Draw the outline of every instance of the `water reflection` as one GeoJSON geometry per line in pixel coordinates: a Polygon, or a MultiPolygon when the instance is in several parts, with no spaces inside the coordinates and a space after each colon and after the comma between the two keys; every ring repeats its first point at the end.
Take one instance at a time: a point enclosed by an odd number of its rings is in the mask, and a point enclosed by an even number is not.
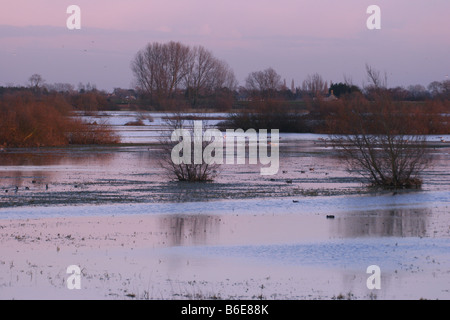
{"type": "Polygon", "coordinates": [[[179,246],[200,245],[204,245],[216,243],[219,235],[220,226],[221,222],[221,218],[207,215],[178,215],[174,216],[165,216],[160,218],[160,226],[161,230],[165,230],[167,236],[166,243],[169,246],[179,246]]]}
{"type": "Polygon", "coordinates": [[[0,180],[2,184],[8,187],[15,186],[19,187],[33,183],[37,185],[54,181],[64,181],[66,177],[72,173],[80,173],[80,168],[99,167],[108,167],[117,156],[114,150],[103,150],[90,149],[86,148],[71,148],[61,149],[57,148],[39,149],[20,149],[10,150],[0,155],[0,180]]]}
{"type": "Polygon", "coordinates": [[[257,245],[288,244],[315,241],[327,241],[331,239],[361,238],[368,237],[376,238],[389,237],[424,237],[433,232],[429,222],[429,217],[433,212],[429,209],[417,209],[413,210],[401,209],[391,209],[393,210],[365,212],[361,211],[345,214],[333,220],[326,219],[321,215],[285,214],[263,215],[222,215],[218,216],[204,214],[194,215],[164,215],[159,220],[160,228],[165,235],[166,246],[195,246],[199,245],[214,246],[257,245]]]}
{"type": "Polygon", "coordinates": [[[428,218],[432,213],[431,209],[425,208],[421,209],[400,209],[382,210],[369,212],[349,213],[342,217],[331,223],[330,229],[331,234],[335,237],[349,238],[360,237],[426,237],[429,224],[428,218]]]}
{"type": "Polygon", "coordinates": [[[88,164],[93,161],[105,164],[111,160],[114,156],[114,153],[121,150],[106,150],[99,148],[95,148],[91,149],[87,148],[68,148],[64,149],[52,148],[47,149],[20,149],[10,150],[1,154],[0,159],[0,166],[45,166],[81,164],[88,164]]]}

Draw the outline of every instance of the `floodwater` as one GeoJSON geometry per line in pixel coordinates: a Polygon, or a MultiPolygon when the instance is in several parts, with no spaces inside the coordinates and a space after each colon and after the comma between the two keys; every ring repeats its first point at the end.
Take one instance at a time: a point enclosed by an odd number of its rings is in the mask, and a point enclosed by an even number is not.
{"type": "MultiPolygon", "coordinates": [[[[204,184],[193,184],[174,183],[158,165],[158,138],[160,133],[168,130],[163,121],[163,114],[151,114],[153,121],[145,120],[145,126],[135,127],[123,125],[138,118],[139,113],[114,112],[107,116],[103,114],[97,117],[85,117],[87,121],[108,122],[120,133],[123,143],[133,143],[135,145],[99,147],[91,146],[60,148],[22,149],[9,150],[0,154],[0,208],[28,205],[93,204],[165,202],[184,202],[214,200],[329,195],[347,195],[367,193],[364,182],[360,177],[348,173],[345,166],[339,161],[332,147],[326,142],[327,136],[307,134],[281,134],[280,146],[280,166],[278,174],[271,176],[260,176],[260,165],[221,165],[219,177],[212,183],[204,184]]],[[[450,144],[440,142],[441,137],[431,137],[437,146],[433,151],[434,165],[423,173],[425,183],[423,189],[427,191],[448,190],[450,171],[450,144]]],[[[223,113],[208,116],[224,117],[223,113]]],[[[210,119],[209,123],[213,124],[218,122],[210,119]]]]}
{"type": "Polygon", "coordinates": [[[147,267],[153,266],[165,275],[157,281],[158,297],[172,299],[189,297],[168,286],[165,278],[192,289],[192,279],[197,280],[195,290],[209,290],[223,298],[330,299],[342,294],[355,298],[433,298],[450,299],[450,145],[441,142],[449,137],[429,137],[433,145],[433,165],[422,173],[424,184],[422,189],[394,193],[390,191],[380,192],[367,189],[362,179],[349,173],[323,135],[281,134],[280,147],[280,171],[274,176],[261,176],[258,165],[223,165],[217,179],[213,183],[192,184],[170,181],[157,163],[157,138],[164,125],[160,115],[152,114],[154,120],[141,127],[123,126],[127,122],[135,120],[140,114],[126,113],[113,113],[99,118],[109,121],[120,133],[125,146],[52,148],[8,150],[0,155],[0,219],[26,219],[116,216],[121,217],[144,216],[151,220],[151,227],[161,236],[149,243],[154,249],[137,248],[126,255],[134,258],[134,264],[147,267]],[[383,270],[382,290],[374,293],[365,287],[366,268],[374,263],[383,270]]]}

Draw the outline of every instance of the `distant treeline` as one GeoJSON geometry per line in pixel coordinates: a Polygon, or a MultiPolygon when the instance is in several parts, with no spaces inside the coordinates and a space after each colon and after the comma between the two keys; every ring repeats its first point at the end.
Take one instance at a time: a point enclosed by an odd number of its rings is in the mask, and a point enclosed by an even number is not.
{"type": "MultiPolygon", "coordinates": [[[[285,105],[296,106],[301,109],[312,100],[334,100],[350,94],[361,93],[369,100],[374,101],[374,95],[380,90],[387,92],[394,101],[425,102],[430,100],[448,101],[450,97],[450,80],[433,81],[426,87],[422,85],[388,88],[387,83],[378,72],[366,65],[372,83],[363,87],[356,86],[348,79],[338,83],[329,83],[316,73],[307,76],[300,86],[296,86],[293,79],[289,85],[273,68],[252,72],[246,77],[244,85],[239,86],[232,69],[224,62],[214,57],[212,53],[203,47],[191,47],[176,43],[160,44],[154,43],[139,51],[132,63],[132,68],[137,85],[135,89],[116,88],[111,92],[97,90],[95,85],[79,83],[77,88],[70,84],[64,83],[46,84],[44,79],[38,74],[30,76],[28,87],[0,87],[0,99],[7,94],[31,92],[42,96],[54,94],[62,95],[64,99],[73,109],[87,112],[125,109],[157,111],[217,111],[221,112],[247,110],[255,111],[255,106],[262,101],[269,102],[274,107],[285,105]],[[166,69],[159,67],[165,65],[166,69]]],[[[267,103],[259,104],[265,109],[267,103]]]]}
{"type": "Polygon", "coordinates": [[[60,86],[48,85],[36,88],[24,87],[0,87],[0,100],[2,100],[6,97],[12,95],[25,95],[30,94],[40,98],[55,96],[57,95],[60,99],[62,99],[69,105],[71,109],[82,111],[94,111],[119,110],[121,103],[125,102],[115,99],[109,94],[94,88],[78,90],[74,90],[72,86],[67,84],[60,84],[60,86]]]}
{"type": "Polygon", "coordinates": [[[313,133],[333,133],[350,131],[343,125],[345,117],[355,112],[355,101],[368,107],[367,114],[374,116],[381,100],[387,102],[400,110],[394,117],[408,119],[421,134],[450,134],[450,80],[432,82],[426,87],[419,85],[391,88],[387,88],[387,77],[366,64],[369,85],[360,88],[347,79],[339,83],[328,83],[318,73],[307,75],[301,86],[296,86],[293,79],[289,85],[273,68],[252,72],[247,76],[244,86],[238,86],[233,70],[223,61],[218,59],[208,50],[202,47],[190,47],[174,41],[165,44],[153,43],[138,52],[132,62],[132,70],[135,77],[136,89],[115,88],[111,93],[95,89],[95,85],[80,83],[76,89],[73,85],[63,83],[47,84],[40,74],[31,75],[28,87],[0,87],[0,147],[21,147],[56,146],[71,144],[93,144],[114,143],[120,140],[107,125],[83,123],[74,111],[81,111],[86,115],[97,111],[136,110],[190,112],[228,112],[231,116],[220,124],[221,128],[264,129],[278,129],[282,132],[313,133]]]}
{"type": "MultiPolygon", "coordinates": [[[[379,99],[371,100],[361,93],[346,94],[337,100],[318,99],[310,100],[301,105],[278,100],[254,101],[248,104],[248,108],[231,113],[230,118],[218,124],[221,129],[233,128],[234,129],[241,128],[245,130],[250,129],[278,129],[282,132],[297,133],[316,133],[327,134],[351,132],[350,128],[343,125],[350,126],[359,124],[344,121],[355,112],[355,104],[367,106],[366,111],[368,115],[374,115],[382,103],[379,99]]],[[[393,110],[399,111],[391,116],[401,118],[412,122],[416,125],[410,127],[417,131],[410,134],[450,134],[450,101],[437,99],[416,102],[395,100],[389,92],[384,92],[387,101],[393,105],[393,110]]],[[[370,128],[371,133],[377,134],[377,128],[370,128]]]]}
{"type": "MultiPolygon", "coordinates": [[[[252,129],[278,129],[282,132],[311,133],[331,133],[345,130],[337,125],[346,115],[352,114],[352,105],[356,98],[362,103],[375,103],[373,97],[380,94],[387,96],[403,110],[409,110],[408,116],[414,115],[416,126],[423,134],[450,134],[449,116],[450,112],[450,103],[442,82],[440,89],[427,99],[409,100],[398,94],[398,90],[376,87],[362,89],[344,84],[334,84],[330,86],[328,95],[299,90],[296,94],[303,94],[303,99],[296,99],[282,90],[266,91],[250,90],[246,89],[247,98],[239,100],[236,96],[233,108],[228,109],[229,118],[220,124],[221,129],[233,128],[252,129]]],[[[95,111],[118,110],[125,108],[155,110],[151,107],[145,107],[139,96],[134,90],[116,89],[111,93],[100,91],[91,86],[84,86],[79,90],[60,85],[58,90],[54,87],[0,87],[0,146],[17,147],[52,146],[72,144],[93,144],[118,142],[118,138],[108,126],[99,124],[85,124],[72,111],[82,111],[84,115],[95,111]]],[[[191,111],[196,109],[188,108],[184,111],[191,111]]],[[[211,107],[209,111],[219,111],[211,107]]]]}
{"type": "MultiPolygon", "coordinates": [[[[281,84],[278,89],[261,87],[257,89],[250,84],[236,88],[232,91],[225,88],[206,95],[197,94],[195,104],[188,103],[189,97],[192,93],[190,89],[179,90],[171,100],[166,100],[164,105],[152,101],[146,93],[139,90],[115,88],[111,93],[98,90],[92,85],[79,85],[77,90],[71,84],[60,84],[44,85],[38,88],[28,87],[0,87],[0,100],[6,95],[31,93],[40,95],[42,97],[58,94],[75,110],[90,112],[97,111],[115,111],[124,109],[158,111],[228,111],[232,112],[244,109],[254,109],[255,103],[262,100],[271,101],[270,105],[277,106],[272,102],[277,101],[278,106],[286,105],[295,106],[303,110],[305,105],[313,100],[333,97],[338,98],[354,93],[362,93],[367,99],[372,100],[374,90],[369,87],[364,88],[344,83],[333,83],[329,86],[319,78],[321,89],[317,91],[317,84],[305,82],[302,87],[292,88],[290,89],[281,84]]],[[[400,87],[383,89],[396,101],[423,102],[432,100],[437,101],[448,101],[450,97],[450,81],[436,82],[430,84],[427,90],[424,86],[418,85],[410,86],[406,88],[400,87]]]]}
{"type": "Polygon", "coordinates": [[[425,101],[431,99],[449,99],[450,93],[450,80],[431,82],[426,89],[423,85],[413,85],[406,87],[387,88],[387,76],[366,65],[370,85],[363,88],[354,85],[350,79],[344,79],[343,83],[330,83],[324,80],[320,74],[316,73],[307,75],[299,87],[293,80],[289,83],[275,70],[270,67],[266,69],[249,73],[243,85],[239,85],[232,69],[226,62],[215,57],[211,51],[201,46],[194,47],[178,42],[171,41],[166,43],[151,42],[137,53],[131,63],[131,68],[133,73],[139,100],[146,101],[142,104],[157,110],[169,110],[205,109],[225,111],[246,107],[249,101],[303,101],[328,97],[339,98],[344,95],[359,92],[365,95],[369,100],[373,100],[374,89],[382,88],[388,91],[391,97],[397,101],[425,101]]]}

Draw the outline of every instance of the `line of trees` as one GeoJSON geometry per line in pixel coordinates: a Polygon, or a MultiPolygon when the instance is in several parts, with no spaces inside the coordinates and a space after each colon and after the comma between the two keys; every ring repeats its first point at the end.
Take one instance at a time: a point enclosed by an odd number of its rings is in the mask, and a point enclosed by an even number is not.
{"type": "Polygon", "coordinates": [[[150,43],[137,53],[131,64],[136,88],[140,94],[143,104],[158,109],[180,109],[180,107],[207,108],[218,110],[229,110],[234,106],[242,105],[241,101],[266,100],[284,100],[288,101],[318,99],[328,96],[332,93],[338,99],[341,95],[361,92],[372,101],[375,93],[374,88],[387,90],[395,101],[425,101],[431,99],[450,100],[450,80],[431,82],[426,89],[423,85],[411,85],[406,88],[401,87],[387,88],[387,77],[366,64],[366,69],[370,85],[361,88],[353,84],[349,77],[344,77],[344,82],[334,83],[326,81],[319,73],[308,74],[300,86],[295,86],[293,79],[289,88],[286,81],[276,70],[270,67],[264,70],[251,72],[247,77],[243,86],[239,86],[233,71],[227,63],[215,57],[212,52],[201,46],[190,47],[179,42],[171,42],[165,43],[150,43]]]}
{"type": "Polygon", "coordinates": [[[79,83],[77,90],[73,85],[66,83],[47,84],[41,76],[36,74],[32,77],[40,77],[40,80],[33,83],[30,82],[28,87],[0,87],[0,99],[12,95],[24,95],[31,94],[41,98],[56,95],[61,97],[70,105],[72,109],[80,111],[90,112],[110,110],[119,110],[122,102],[106,92],[97,90],[95,85],[79,83]]]}
{"type": "MultiPolygon", "coordinates": [[[[426,87],[422,85],[388,88],[386,75],[368,66],[366,68],[370,85],[358,87],[346,75],[343,82],[334,83],[326,80],[318,73],[308,74],[300,85],[296,86],[293,79],[288,87],[285,79],[274,69],[270,67],[266,69],[249,73],[244,84],[240,87],[231,67],[224,61],[219,59],[209,50],[201,46],[188,46],[178,42],[156,43],[149,44],[137,53],[131,63],[131,67],[134,77],[134,89],[123,89],[117,88],[111,93],[98,90],[94,84],[78,84],[77,88],[71,84],[63,83],[47,84],[41,75],[35,74],[28,78],[28,88],[0,87],[0,93],[29,90],[37,94],[47,94],[56,92],[65,95],[66,100],[78,110],[90,111],[107,110],[117,110],[123,107],[134,109],[173,111],[193,109],[206,109],[220,111],[231,111],[245,108],[258,109],[253,101],[268,101],[271,106],[275,100],[280,105],[284,102],[296,102],[297,106],[304,107],[301,102],[307,102],[332,96],[338,98],[344,95],[355,93],[362,93],[371,101],[379,90],[387,91],[395,101],[426,101],[433,100],[448,101],[450,97],[450,80],[434,81],[426,87]],[[378,81],[374,85],[373,80],[378,81]]],[[[261,109],[267,108],[261,103],[261,109]]]]}

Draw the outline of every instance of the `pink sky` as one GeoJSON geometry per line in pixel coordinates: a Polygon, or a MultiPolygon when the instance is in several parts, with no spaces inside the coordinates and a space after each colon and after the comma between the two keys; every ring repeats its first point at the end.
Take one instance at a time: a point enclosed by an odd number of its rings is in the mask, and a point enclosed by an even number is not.
{"type": "Polygon", "coordinates": [[[0,85],[25,83],[30,74],[39,73],[49,82],[92,82],[102,89],[110,90],[115,87],[130,87],[132,83],[130,62],[136,52],[150,42],[180,41],[187,44],[199,44],[211,49],[216,56],[228,62],[242,84],[248,72],[274,67],[289,83],[293,78],[298,86],[308,73],[318,72],[327,80],[337,82],[343,80],[343,75],[351,76],[355,84],[363,85],[365,62],[389,74],[389,86],[416,84],[426,85],[433,80],[444,80],[450,72],[450,19],[450,1],[446,0],[378,0],[374,1],[358,0],[339,1],[333,0],[282,0],[278,1],[258,0],[152,0],[98,0],[94,1],[16,0],[3,4],[0,13],[0,85]],[[371,31],[366,28],[366,8],[374,3],[381,7],[382,30],[371,31]],[[82,30],[66,30],[67,7],[72,4],[80,5],[82,16],[82,30]]]}

